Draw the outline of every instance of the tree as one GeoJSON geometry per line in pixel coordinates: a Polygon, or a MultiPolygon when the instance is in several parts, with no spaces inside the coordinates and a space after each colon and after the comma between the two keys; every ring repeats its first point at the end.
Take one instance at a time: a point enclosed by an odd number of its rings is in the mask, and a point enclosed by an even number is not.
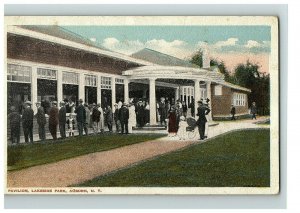
{"type": "Polygon", "coordinates": [[[233,74],[234,82],[235,84],[251,89],[251,93],[249,95],[248,102],[249,108],[252,102],[257,102],[258,114],[264,115],[269,114],[270,110],[270,92],[269,88],[270,84],[270,78],[269,74],[259,72],[260,65],[251,63],[250,64],[249,60],[244,64],[239,64],[235,69],[234,76],[233,74]]]}
{"type": "Polygon", "coordinates": [[[203,52],[200,48],[192,57],[190,60],[190,64],[191,63],[198,65],[201,69],[203,66],[203,52]]]}

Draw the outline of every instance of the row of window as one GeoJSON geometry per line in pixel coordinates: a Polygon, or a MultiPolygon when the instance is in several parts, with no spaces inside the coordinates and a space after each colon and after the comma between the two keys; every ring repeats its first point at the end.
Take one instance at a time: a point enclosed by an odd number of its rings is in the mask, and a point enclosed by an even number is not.
{"type": "Polygon", "coordinates": [[[236,106],[245,106],[246,102],[246,98],[247,98],[246,94],[240,93],[234,93],[233,96],[233,105],[236,106]]]}
{"type": "MultiPolygon", "coordinates": [[[[11,82],[30,83],[31,81],[31,75],[32,69],[30,66],[26,66],[13,64],[8,64],[7,80],[11,82]]],[[[56,80],[57,80],[57,70],[41,68],[37,68],[37,78],[41,79],[56,80]]],[[[78,85],[79,83],[79,75],[78,73],[70,72],[63,72],[62,77],[62,82],[65,84],[73,84],[78,85]]],[[[97,76],[95,75],[85,75],[85,86],[97,87],[97,76]]],[[[105,77],[101,76],[101,88],[107,89],[111,89],[111,77],[105,77]]],[[[115,78],[117,79],[115,80],[117,84],[124,84],[124,79],[119,78],[115,78]]]]}

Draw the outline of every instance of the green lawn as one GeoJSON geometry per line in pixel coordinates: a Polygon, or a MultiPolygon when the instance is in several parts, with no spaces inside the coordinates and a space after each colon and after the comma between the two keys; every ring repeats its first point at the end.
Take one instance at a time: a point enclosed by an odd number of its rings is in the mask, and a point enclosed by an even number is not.
{"type": "Polygon", "coordinates": [[[268,187],[270,184],[270,151],[269,147],[270,133],[268,129],[263,130],[248,130],[230,133],[224,136],[221,136],[206,143],[199,144],[147,161],[137,165],[102,176],[96,178],[76,186],[104,187],[119,186],[123,187],[128,186],[161,187],[169,187],[173,186],[178,187],[190,186],[199,187],[268,187]]]}
{"type": "Polygon", "coordinates": [[[27,145],[9,146],[7,153],[7,163],[9,171],[14,170],[20,169],[37,165],[49,163],[90,153],[98,152],[112,149],[128,145],[142,142],[159,138],[165,136],[164,134],[137,134],[131,135],[109,134],[103,134],[105,135],[92,136],[76,137],[72,138],[68,138],[64,140],[50,141],[46,143],[36,143],[31,145],[27,145]]]}

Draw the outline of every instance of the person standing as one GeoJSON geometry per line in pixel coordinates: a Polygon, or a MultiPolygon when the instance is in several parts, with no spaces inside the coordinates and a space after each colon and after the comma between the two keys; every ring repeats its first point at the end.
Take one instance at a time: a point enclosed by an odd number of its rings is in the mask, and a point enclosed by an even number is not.
{"type": "Polygon", "coordinates": [[[80,98],[79,103],[78,107],[75,110],[77,123],[79,134],[79,136],[82,136],[83,134],[83,129],[85,124],[86,118],[86,114],[85,109],[83,105],[83,100],[81,99],[80,98]]]}
{"type": "Polygon", "coordinates": [[[129,111],[127,107],[127,104],[125,103],[123,103],[123,105],[121,109],[120,110],[120,116],[121,128],[121,132],[123,135],[125,131],[125,134],[128,134],[128,123],[129,115],[129,111]]]}
{"type": "Polygon", "coordinates": [[[231,116],[232,114],[231,120],[236,120],[235,116],[236,112],[236,109],[234,105],[232,103],[231,108],[231,112],[230,110],[231,116]]]}
{"type": "Polygon", "coordinates": [[[68,129],[69,137],[74,136],[75,125],[75,121],[73,115],[73,113],[69,113],[69,117],[66,122],[67,124],[68,129]]]}
{"type": "Polygon", "coordinates": [[[148,101],[146,101],[145,110],[144,108],[145,114],[145,124],[149,124],[150,122],[150,106],[148,101]]]}
{"type": "Polygon", "coordinates": [[[195,107],[194,98],[190,104],[189,103],[189,108],[191,108],[191,116],[194,117],[195,115],[195,107]]]}
{"type": "Polygon", "coordinates": [[[90,123],[90,116],[91,118],[90,113],[90,111],[87,103],[84,104],[85,108],[86,118],[84,126],[84,129],[85,135],[88,135],[88,130],[90,123]]]}
{"type": "Polygon", "coordinates": [[[199,134],[200,136],[200,140],[204,140],[205,139],[204,135],[205,131],[205,126],[207,121],[206,116],[207,115],[209,114],[210,110],[207,106],[204,105],[202,101],[198,101],[198,105],[197,112],[198,120],[197,122],[199,134]]]}
{"type": "Polygon", "coordinates": [[[112,110],[109,104],[107,107],[107,109],[105,114],[106,118],[106,122],[109,130],[109,132],[113,132],[112,131],[113,115],[112,110]]]}
{"type": "Polygon", "coordinates": [[[134,128],[136,125],[136,116],[135,107],[134,103],[130,103],[129,106],[129,113],[128,128],[128,132],[131,133],[132,133],[133,126],[134,128]]]}
{"type": "Polygon", "coordinates": [[[94,102],[93,104],[92,114],[91,118],[92,116],[93,128],[94,134],[97,134],[99,131],[100,113],[101,114],[99,110],[98,109],[97,105],[94,102]]]}
{"type": "Polygon", "coordinates": [[[256,120],[257,109],[256,104],[257,103],[253,102],[251,108],[252,120],[255,119],[256,120]]]}
{"type": "Polygon", "coordinates": [[[142,128],[144,125],[144,115],[145,117],[144,111],[144,107],[142,101],[143,100],[139,100],[137,104],[137,107],[135,108],[136,114],[136,119],[138,127],[142,128]]]}
{"type": "Polygon", "coordinates": [[[99,125],[100,133],[103,132],[104,132],[104,112],[102,108],[100,102],[98,105],[98,109],[100,113],[100,120],[99,125]]]}
{"type": "Polygon", "coordinates": [[[119,133],[120,131],[120,125],[119,114],[119,110],[118,103],[115,103],[114,106],[115,110],[114,113],[113,117],[114,115],[114,119],[116,127],[116,132],[119,133]]]}
{"type": "Polygon", "coordinates": [[[159,101],[159,106],[158,110],[160,115],[160,122],[162,126],[164,122],[164,125],[166,125],[166,122],[165,121],[167,112],[166,109],[167,107],[165,102],[165,98],[162,97],[160,103],[159,101]]]}
{"type": "Polygon", "coordinates": [[[27,143],[28,143],[30,137],[30,142],[33,143],[33,121],[34,113],[31,107],[31,103],[30,101],[26,101],[25,104],[25,108],[22,115],[22,122],[24,134],[26,144],[27,143]]]}
{"type": "Polygon", "coordinates": [[[59,111],[59,126],[60,134],[62,139],[66,138],[66,128],[65,130],[66,122],[66,115],[67,111],[66,109],[65,102],[61,101],[63,102],[60,102],[60,107],[61,107],[59,111]]]}
{"type": "Polygon", "coordinates": [[[183,115],[186,119],[187,115],[187,109],[188,109],[185,101],[184,103],[183,101],[182,105],[182,109],[183,115]]]}
{"type": "Polygon", "coordinates": [[[168,131],[169,135],[167,136],[171,137],[175,136],[177,132],[177,128],[176,111],[175,106],[171,106],[168,116],[168,131]]]}
{"type": "Polygon", "coordinates": [[[21,116],[15,106],[13,106],[10,108],[11,112],[8,116],[8,121],[10,122],[11,136],[12,144],[19,144],[20,142],[20,130],[21,116]]]}
{"type": "Polygon", "coordinates": [[[37,102],[36,104],[37,110],[36,119],[37,117],[37,121],[39,128],[38,126],[39,139],[43,141],[44,140],[46,139],[46,135],[45,130],[46,120],[45,111],[43,107],[42,107],[40,102],[37,102]]]}
{"type": "Polygon", "coordinates": [[[59,111],[57,107],[57,103],[58,102],[54,101],[52,102],[52,106],[49,111],[49,130],[51,134],[53,139],[56,140],[57,138],[57,126],[59,122],[59,111]]]}

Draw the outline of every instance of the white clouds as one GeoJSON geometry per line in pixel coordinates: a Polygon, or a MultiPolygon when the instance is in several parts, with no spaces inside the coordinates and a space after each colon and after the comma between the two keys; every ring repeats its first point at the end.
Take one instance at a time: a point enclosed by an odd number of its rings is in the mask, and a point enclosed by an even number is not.
{"type": "Polygon", "coordinates": [[[108,47],[109,49],[109,47],[113,48],[120,43],[119,40],[118,40],[115,38],[106,38],[105,40],[104,38],[103,45],[103,46],[108,47]]]}
{"type": "Polygon", "coordinates": [[[262,44],[256,41],[252,40],[248,40],[245,46],[247,48],[260,47],[262,44]]]}
{"type": "Polygon", "coordinates": [[[142,49],[147,48],[151,49],[170,55],[180,58],[189,58],[193,53],[199,49],[204,47],[208,48],[211,54],[218,53],[240,53],[251,52],[255,53],[264,52],[268,52],[270,47],[270,42],[268,41],[259,42],[254,40],[249,40],[243,44],[239,44],[239,38],[228,38],[227,40],[219,41],[212,43],[207,43],[203,41],[200,41],[193,45],[186,42],[187,41],[179,40],[168,41],[164,39],[152,39],[145,42],[138,40],[119,40],[113,37],[110,37],[103,40],[102,45],[105,47],[114,51],[129,55],[142,49]]]}
{"type": "Polygon", "coordinates": [[[178,57],[183,58],[191,51],[186,47],[188,46],[187,42],[180,40],[167,41],[163,39],[155,39],[149,40],[145,42],[142,42],[138,40],[125,40],[121,41],[115,38],[106,38],[105,40],[104,38],[102,45],[105,47],[114,51],[120,52],[126,54],[131,54],[144,48],[148,48],[151,49],[178,57]]]}
{"type": "Polygon", "coordinates": [[[96,42],[97,40],[97,39],[93,37],[93,38],[88,39],[93,42],[96,42]]]}
{"type": "Polygon", "coordinates": [[[214,44],[214,46],[219,48],[227,46],[235,46],[238,41],[238,38],[228,38],[227,40],[223,41],[219,41],[214,44]]]}

